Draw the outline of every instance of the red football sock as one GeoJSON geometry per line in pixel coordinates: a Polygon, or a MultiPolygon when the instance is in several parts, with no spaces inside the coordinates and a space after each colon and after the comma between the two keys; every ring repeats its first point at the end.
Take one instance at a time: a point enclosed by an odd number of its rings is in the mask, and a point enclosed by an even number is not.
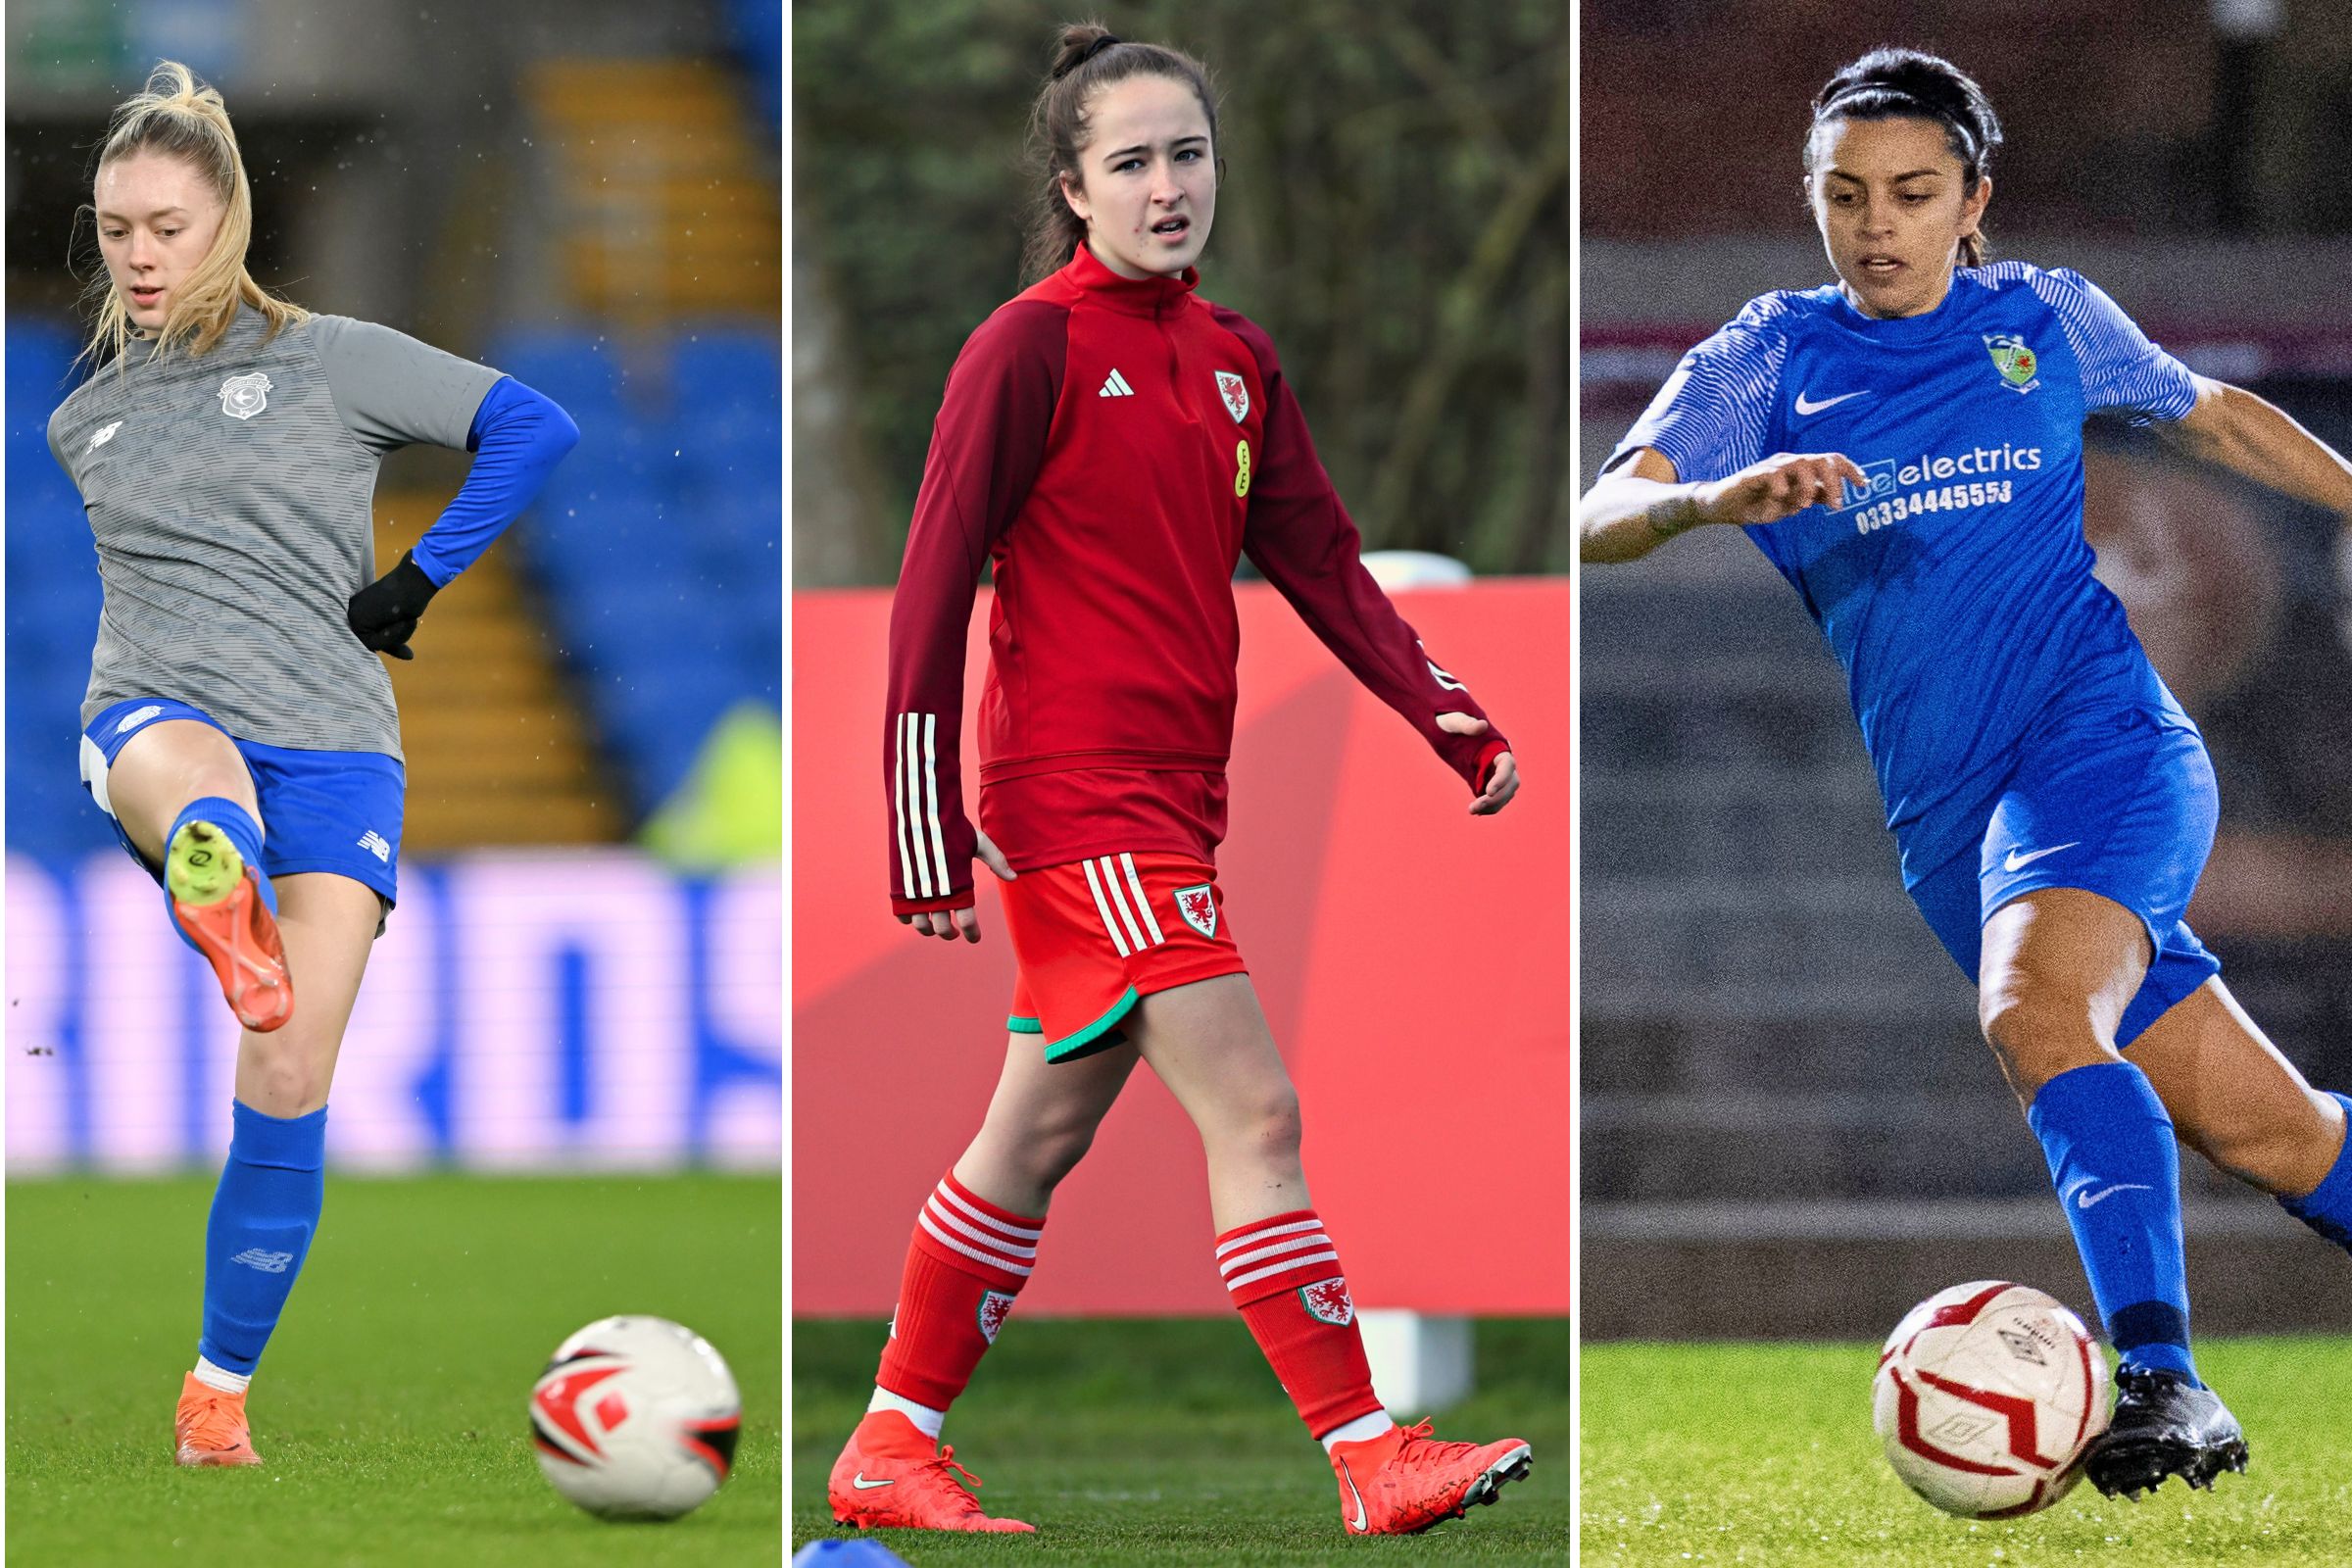
{"type": "Polygon", "coordinates": [[[945,1410],[963,1390],[1032,1270],[1044,1218],[1018,1216],[982,1200],[950,1175],[942,1179],[920,1213],[907,1254],[892,1329],[877,1374],[877,1386],[932,1409],[945,1410]]]}
{"type": "Polygon", "coordinates": [[[1380,1412],[1350,1297],[1333,1245],[1313,1210],[1281,1213],[1219,1235],[1215,1251],[1224,1282],[1261,1350],[1312,1435],[1317,1439],[1351,1420],[1380,1412]]]}

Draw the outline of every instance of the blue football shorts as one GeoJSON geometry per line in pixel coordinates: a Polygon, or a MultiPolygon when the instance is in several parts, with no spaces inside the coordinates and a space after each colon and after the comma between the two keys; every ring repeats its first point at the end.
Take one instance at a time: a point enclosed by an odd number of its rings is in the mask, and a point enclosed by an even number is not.
{"type": "Polygon", "coordinates": [[[2119,1048],[2137,1038],[2157,1017],[2220,971],[2220,962],[2181,919],[2213,844],[2218,818],[2218,789],[2202,737],[2177,715],[2132,706],[2065,715],[2040,726],[2023,744],[2018,765],[1985,804],[1986,828],[1976,856],[1960,855],[1908,888],[1912,897],[1948,953],[1974,983],[1980,974],[1983,924],[2001,906],[2040,888],[2075,888],[2096,893],[2133,911],[2147,931],[2154,958],[2117,1032],[2119,1048]]]}
{"type": "MultiPolygon", "coordinates": [[[[376,892],[387,912],[397,899],[397,871],[405,803],[405,771],[400,761],[385,754],[277,748],[228,735],[253,777],[264,834],[263,870],[272,878],[308,872],[332,872],[360,882],[376,892]]],[[[107,792],[107,774],[123,746],[146,726],[163,719],[191,719],[229,733],[210,715],[188,704],[155,697],[120,701],[103,710],[85,730],[79,747],[82,784],[113,824],[120,844],[161,883],[163,868],[146,862],[116,818],[107,792]]]]}

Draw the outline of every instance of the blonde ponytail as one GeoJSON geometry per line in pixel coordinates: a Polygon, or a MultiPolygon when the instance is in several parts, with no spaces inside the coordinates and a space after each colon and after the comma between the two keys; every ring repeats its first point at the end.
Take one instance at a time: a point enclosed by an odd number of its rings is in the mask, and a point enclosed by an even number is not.
{"type": "MultiPolygon", "coordinates": [[[[250,186],[223,100],[216,89],[199,83],[185,65],[164,60],[150,75],[144,91],[118,105],[94,168],[148,152],[184,160],[203,179],[221,203],[221,220],[209,253],[174,290],[159,340],[165,350],[183,343],[198,358],[218,346],[234,322],[240,305],[251,306],[267,318],[266,340],[283,328],[309,318],[308,311],[264,291],[245,269],[253,222],[250,186]]],[[[86,290],[94,323],[81,357],[97,359],[123,356],[134,332],[124,300],[103,268],[86,290]]]]}

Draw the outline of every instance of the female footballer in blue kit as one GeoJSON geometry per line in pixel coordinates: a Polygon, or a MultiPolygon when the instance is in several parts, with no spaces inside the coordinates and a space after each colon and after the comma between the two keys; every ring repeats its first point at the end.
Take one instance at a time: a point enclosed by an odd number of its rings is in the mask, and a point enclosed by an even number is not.
{"type": "Polygon", "coordinates": [[[183,1465],[255,1465],[243,1396],[309,1249],[320,1212],[327,1087],[373,938],[394,901],[405,782],[390,685],[376,652],[405,659],[424,607],[524,506],[578,434],[562,409],[514,381],[376,325],[310,313],[263,292],[246,270],[251,192],[221,97],[168,62],[116,113],[95,164],[92,215],[106,272],[93,282],[92,372],[50,418],[49,445],[81,493],[99,558],[105,602],[82,716],[81,777],[127,850],[159,879],[174,928],[211,963],[241,1025],[229,1152],[207,1226],[202,1338],[175,1413],[176,1460],[183,1465]],[[419,440],[478,453],[464,488],[414,551],[372,582],[371,496],[381,454],[419,440]]]}
{"type": "Polygon", "coordinates": [[[2248,1458],[2236,1421],[2198,1378],[2189,1346],[2175,1136],[2352,1251],[2352,1154],[2346,1153],[2346,1097],[2316,1093],[2234,1003],[2213,957],[2181,919],[2216,831],[2216,785],[2200,733],[2150,666],[2083,540],[2081,421],[2091,411],[2117,409],[2197,458],[2352,518],[2352,466],[2259,397],[2188,371],[2079,274],[1984,260],[1984,223],[2000,127],[1980,86],[1941,58],[1881,49],[1838,71],[1814,101],[1803,183],[1838,282],[1760,298],[1689,355],[1617,449],[1579,510],[1583,561],[1628,562],[1698,524],[1740,524],[1798,592],[1843,665],[1913,898],[1952,956],[1980,985],[1980,1022],[2040,1143],[2121,1366],[2114,1421],[2085,1463],[2102,1493],[2137,1494],[2175,1474],[2199,1487],[2248,1458]]]}

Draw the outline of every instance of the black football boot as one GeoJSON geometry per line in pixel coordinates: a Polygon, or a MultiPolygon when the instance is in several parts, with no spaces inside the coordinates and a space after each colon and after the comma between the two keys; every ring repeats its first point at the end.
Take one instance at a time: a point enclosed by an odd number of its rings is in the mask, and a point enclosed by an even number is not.
{"type": "Polygon", "coordinates": [[[2170,1370],[2126,1365],[2117,1372],[2118,1398],[2108,1430],[2092,1444],[2083,1471],[2101,1494],[2137,1496],[2155,1490],[2167,1476],[2179,1475],[2192,1488],[2209,1489],[2221,1471],[2245,1471],[2249,1452],[2239,1424],[2214,1393],[2170,1370]]]}

